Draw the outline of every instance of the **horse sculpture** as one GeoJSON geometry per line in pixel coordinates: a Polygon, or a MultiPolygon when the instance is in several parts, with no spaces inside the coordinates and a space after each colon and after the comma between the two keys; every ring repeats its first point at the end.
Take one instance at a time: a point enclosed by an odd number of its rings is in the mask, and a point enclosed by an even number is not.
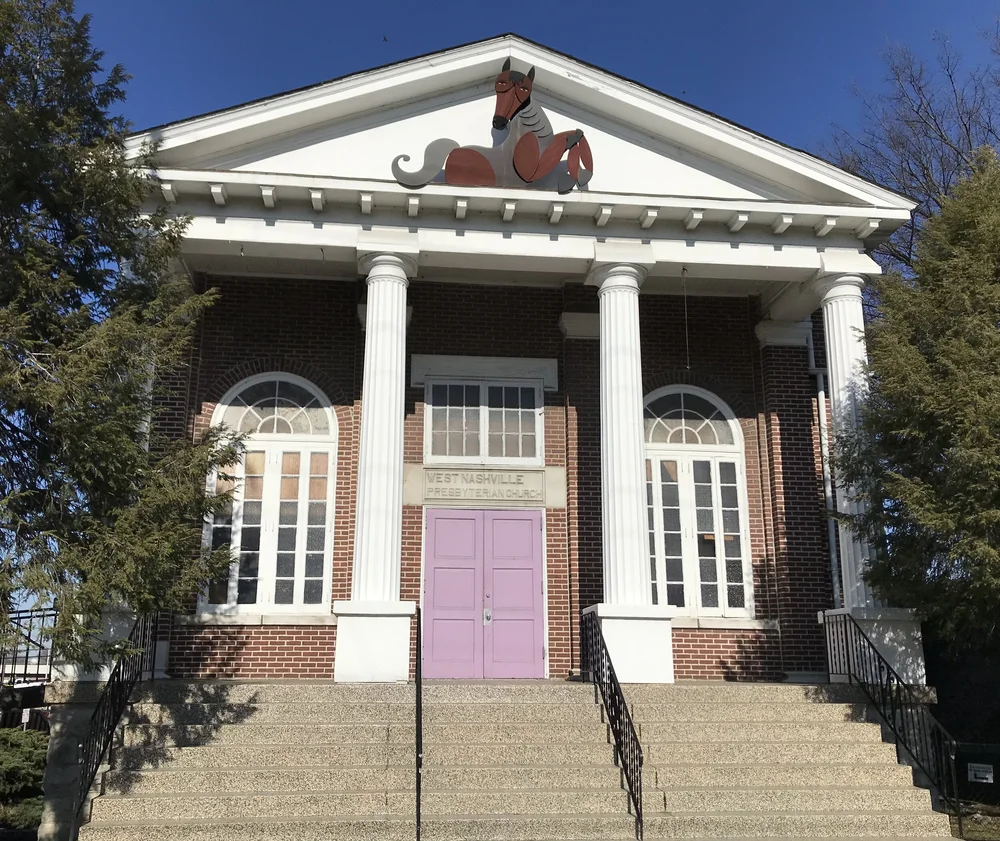
{"type": "Polygon", "coordinates": [[[409,188],[420,188],[434,180],[443,172],[445,183],[458,186],[526,186],[541,189],[555,189],[560,193],[569,193],[575,186],[584,187],[593,176],[593,159],[589,144],[580,129],[554,134],[547,115],[532,98],[535,67],[526,74],[511,70],[509,57],[495,81],[496,105],[492,124],[498,143],[492,147],[461,146],[453,140],[444,138],[432,141],[425,149],[423,166],[416,172],[406,172],[399,164],[410,160],[409,155],[399,155],[392,162],[392,172],[398,183],[409,188]],[[559,166],[566,155],[565,167],[559,166]]]}

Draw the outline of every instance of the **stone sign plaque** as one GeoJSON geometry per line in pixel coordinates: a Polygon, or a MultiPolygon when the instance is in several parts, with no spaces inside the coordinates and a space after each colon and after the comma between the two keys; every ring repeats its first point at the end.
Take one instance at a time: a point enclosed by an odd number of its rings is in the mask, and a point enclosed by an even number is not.
{"type": "Polygon", "coordinates": [[[528,470],[454,467],[450,468],[437,468],[425,467],[423,471],[423,498],[425,504],[457,504],[464,505],[545,507],[546,478],[544,469],[528,470]]]}

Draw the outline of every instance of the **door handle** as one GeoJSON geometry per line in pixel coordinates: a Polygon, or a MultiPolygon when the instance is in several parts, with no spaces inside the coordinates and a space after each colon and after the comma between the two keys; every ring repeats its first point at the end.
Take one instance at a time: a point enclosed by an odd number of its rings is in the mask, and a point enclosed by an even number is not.
{"type": "Polygon", "coordinates": [[[484,608],[483,615],[483,622],[484,626],[491,625],[492,621],[492,613],[490,608],[484,608]]]}

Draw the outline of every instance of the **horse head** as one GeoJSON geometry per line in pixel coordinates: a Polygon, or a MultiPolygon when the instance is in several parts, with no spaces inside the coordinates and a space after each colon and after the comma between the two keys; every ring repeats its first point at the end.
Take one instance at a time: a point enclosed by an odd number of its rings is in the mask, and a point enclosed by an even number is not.
{"type": "Polygon", "coordinates": [[[504,130],[518,113],[529,104],[535,72],[534,66],[526,74],[510,70],[511,63],[509,57],[505,62],[501,72],[495,80],[495,90],[497,96],[495,114],[493,120],[493,127],[498,130],[504,130]]]}

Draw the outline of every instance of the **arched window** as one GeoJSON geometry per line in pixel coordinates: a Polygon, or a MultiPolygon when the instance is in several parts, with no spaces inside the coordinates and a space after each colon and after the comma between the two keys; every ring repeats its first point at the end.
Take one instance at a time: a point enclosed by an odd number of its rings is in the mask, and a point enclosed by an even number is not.
{"type": "Polygon", "coordinates": [[[706,616],[751,616],[752,585],[748,540],[746,490],[742,432],[734,415],[715,395],[691,386],[669,386],[648,394],[644,406],[649,554],[653,604],[670,604],[684,614],[706,616]]]}
{"type": "MultiPolygon", "coordinates": [[[[244,380],[222,398],[213,416],[213,424],[249,434],[242,462],[229,472],[235,477],[233,504],[207,527],[206,540],[216,547],[231,545],[235,559],[228,576],[213,583],[202,601],[207,612],[262,613],[310,612],[330,603],[331,559],[337,439],[336,420],[327,398],[309,382],[287,374],[270,373],[244,380]]],[[[214,476],[217,488],[226,480],[214,476]]]]}

